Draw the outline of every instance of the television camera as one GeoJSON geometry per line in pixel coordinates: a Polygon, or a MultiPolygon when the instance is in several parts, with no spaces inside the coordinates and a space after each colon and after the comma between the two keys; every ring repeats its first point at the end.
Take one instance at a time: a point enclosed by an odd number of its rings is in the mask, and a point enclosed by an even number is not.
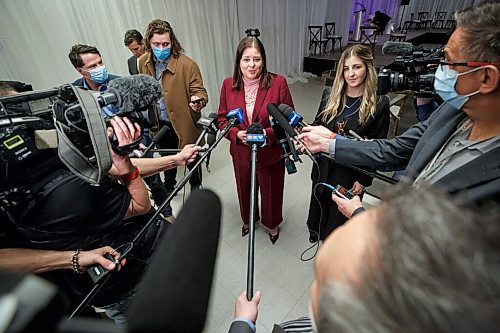
{"type": "Polygon", "coordinates": [[[435,97],[437,96],[434,90],[434,77],[435,71],[443,55],[443,47],[432,50],[419,47],[415,47],[410,43],[406,43],[386,42],[382,50],[384,54],[396,54],[394,61],[390,64],[381,68],[378,74],[377,94],[385,94],[398,91],[411,90],[416,97],[435,97]]]}

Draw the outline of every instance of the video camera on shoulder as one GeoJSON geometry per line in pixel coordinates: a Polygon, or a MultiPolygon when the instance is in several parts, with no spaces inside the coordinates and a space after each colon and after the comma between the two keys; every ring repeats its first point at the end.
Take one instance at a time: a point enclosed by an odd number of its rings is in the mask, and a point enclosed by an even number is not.
{"type": "Polygon", "coordinates": [[[414,95],[418,97],[436,97],[437,95],[434,90],[434,75],[437,67],[443,55],[443,46],[433,50],[414,46],[410,43],[404,42],[386,42],[382,49],[382,53],[388,55],[396,55],[395,60],[390,64],[380,69],[378,75],[377,94],[383,95],[389,92],[394,92],[408,90],[413,91],[414,95]]]}

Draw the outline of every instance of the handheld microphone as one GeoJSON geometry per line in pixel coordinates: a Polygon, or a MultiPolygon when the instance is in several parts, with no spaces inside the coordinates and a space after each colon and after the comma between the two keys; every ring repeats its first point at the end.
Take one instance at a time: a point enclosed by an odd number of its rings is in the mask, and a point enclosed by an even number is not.
{"type": "Polygon", "coordinates": [[[256,122],[250,125],[247,130],[246,137],[246,142],[251,146],[255,145],[258,147],[262,147],[265,145],[266,141],[266,137],[264,133],[264,129],[262,125],[260,123],[256,122]]]}
{"type": "Polygon", "coordinates": [[[230,127],[240,124],[243,122],[245,116],[243,111],[241,108],[237,108],[229,111],[226,117],[229,121],[225,127],[221,132],[226,133],[230,127]]]}
{"type": "Polygon", "coordinates": [[[170,127],[166,125],[164,125],[157,134],[153,137],[152,141],[147,147],[144,151],[137,150],[139,149],[134,150],[134,155],[137,157],[141,158],[151,151],[154,147],[161,139],[170,129],[170,127]]]}
{"type": "Polygon", "coordinates": [[[308,125],[308,124],[303,121],[303,117],[293,109],[293,108],[286,104],[280,104],[278,108],[278,109],[288,121],[289,124],[293,127],[298,127],[302,128],[310,125],[308,125]]]}
{"type": "Polygon", "coordinates": [[[197,124],[203,127],[203,129],[200,135],[196,141],[194,145],[198,146],[204,137],[206,133],[210,131],[211,132],[215,133],[217,131],[216,122],[217,118],[217,114],[216,113],[212,113],[207,117],[202,117],[198,120],[197,124]]]}
{"type": "Polygon", "coordinates": [[[316,161],[313,155],[302,141],[297,138],[299,136],[298,135],[291,125],[288,122],[285,118],[279,111],[277,107],[273,104],[269,103],[267,107],[268,114],[273,117],[273,118],[283,129],[291,137],[298,141],[304,146],[306,154],[310,157],[313,162],[317,162],[316,161]]]}

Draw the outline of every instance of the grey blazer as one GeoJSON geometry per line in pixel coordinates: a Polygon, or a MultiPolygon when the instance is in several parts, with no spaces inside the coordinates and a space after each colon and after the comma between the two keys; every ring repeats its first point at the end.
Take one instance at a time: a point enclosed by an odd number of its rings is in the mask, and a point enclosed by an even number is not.
{"type": "MultiPolygon", "coordinates": [[[[377,167],[406,167],[406,175],[413,179],[421,172],[455,130],[458,125],[466,116],[464,112],[456,109],[448,104],[444,103],[425,121],[414,125],[401,135],[391,139],[368,141],[361,141],[337,140],[335,146],[335,160],[341,163],[377,167]]],[[[500,146],[458,168],[435,183],[436,186],[456,196],[458,201],[464,203],[474,202],[480,204],[487,199],[493,199],[500,203],[500,146]]]]}

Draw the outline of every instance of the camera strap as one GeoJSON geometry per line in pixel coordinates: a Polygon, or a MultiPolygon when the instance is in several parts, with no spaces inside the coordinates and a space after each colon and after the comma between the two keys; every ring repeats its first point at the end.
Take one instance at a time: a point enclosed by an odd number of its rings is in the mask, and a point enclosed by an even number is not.
{"type": "Polygon", "coordinates": [[[95,156],[95,161],[90,159],[84,155],[65,133],[64,129],[65,125],[54,118],[55,127],[58,133],[58,154],[61,161],[75,174],[86,181],[93,184],[99,184],[106,178],[112,162],[106,127],[101,115],[101,108],[97,100],[90,92],[72,85],[71,86],[81,108],[82,115],[85,119],[95,156]]]}

